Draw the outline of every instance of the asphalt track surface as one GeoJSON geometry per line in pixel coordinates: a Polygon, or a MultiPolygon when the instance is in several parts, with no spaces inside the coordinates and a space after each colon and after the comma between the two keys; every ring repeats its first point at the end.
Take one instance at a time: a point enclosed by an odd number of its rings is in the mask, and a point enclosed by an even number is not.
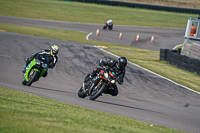
{"type": "MultiPolygon", "coordinates": [[[[19,34],[8,32],[0,32],[0,47],[1,51],[0,56],[0,71],[1,69],[0,78],[0,86],[10,89],[16,90],[29,93],[59,101],[65,103],[101,111],[132,118],[139,120],[180,130],[182,131],[198,133],[200,130],[200,95],[173,83],[165,79],[151,73],[130,63],[128,63],[126,71],[125,80],[123,85],[118,85],[119,91],[119,95],[115,97],[105,94],[94,101],[89,100],[89,98],[82,99],[77,96],[77,92],[82,84],[82,81],[85,75],[97,66],[99,60],[103,59],[107,60],[112,59],[117,59],[117,57],[109,54],[97,48],[92,45],[73,42],[27,35],[19,34]],[[47,49],[52,44],[57,44],[60,46],[59,59],[55,69],[49,69],[47,78],[41,78],[38,82],[33,83],[31,87],[23,86],[21,83],[23,77],[21,71],[22,67],[25,63],[25,59],[41,49],[47,49]]],[[[65,23],[66,27],[74,25],[78,27],[82,24],[60,22],[61,24],[54,28],[62,27],[65,23]]],[[[92,27],[94,24],[83,24],[81,31],[90,32],[86,27],[92,27]]],[[[24,25],[30,19],[24,19],[24,25]]],[[[48,21],[52,24],[49,27],[53,26],[53,21],[48,21]]],[[[32,25],[37,26],[32,20],[32,25]]],[[[96,37],[94,34],[91,39],[96,37]]],[[[113,31],[104,31],[110,33],[113,31]]],[[[48,23],[46,23],[46,27],[48,27],[48,23]]],[[[73,29],[73,27],[69,27],[69,29],[73,29]]],[[[173,29],[165,29],[170,31],[173,29]]],[[[0,20],[2,23],[2,17],[0,20]]],[[[40,27],[43,24],[39,24],[40,27]]],[[[147,28],[147,30],[153,28],[147,28]]]]}
{"type": "Polygon", "coordinates": [[[176,29],[162,28],[140,27],[124,26],[114,25],[112,31],[107,30],[103,30],[103,23],[102,25],[98,24],[93,24],[75,23],[56,21],[39,20],[33,19],[20,18],[14,17],[0,16],[0,23],[4,23],[20,25],[36,27],[41,27],[45,28],[58,29],[75,31],[79,31],[89,33],[93,32],[89,38],[89,40],[93,40],[97,41],[114,43],[146,49],[158,51],[161,49],[159,48],[167,49],[171,49],[175,47],[175,46],[183,43],[184,39],[185,29],[176,29]],[[99,36],[96,36],[96,33],[98,27],[99,29],[99,36]],[[122,33],[122,39],[119,39],[119,35],[121,31],[122,33]],[[139,41],[136,41],[136,37],[138,33],[139,35],[139,41]],[[154,41],[152,44],[151,39],[151,38],[154,34],[154,41]]]}

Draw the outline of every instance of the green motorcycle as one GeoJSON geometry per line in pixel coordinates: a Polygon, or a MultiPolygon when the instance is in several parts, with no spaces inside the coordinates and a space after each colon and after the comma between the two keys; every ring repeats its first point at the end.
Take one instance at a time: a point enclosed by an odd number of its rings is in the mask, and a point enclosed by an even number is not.
{"type": "Polygon", "coordinates": [[[38,81],[40,78],[45,72],[48,68],[49,64],[49,59],[47,55],[43,54],[38,54],[29,64],[26,68],[26,72],[24,73],[24,77],[22,81],[23,86],[24,85],[31,86],[32,83],[38,81]]]}

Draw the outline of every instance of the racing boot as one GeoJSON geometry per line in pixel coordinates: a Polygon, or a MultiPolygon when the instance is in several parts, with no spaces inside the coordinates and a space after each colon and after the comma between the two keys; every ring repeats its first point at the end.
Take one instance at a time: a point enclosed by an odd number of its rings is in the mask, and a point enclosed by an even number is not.
{"type": "Polygon", "coordinates": [[[25,73],[26,71],[26,64],[25,64],[22,69],[22,73],[25,73]]]}
{"type": "Polygon", "coordinates": [[[26,60],[26,64],[23,66],[22,71],[24,74],[26,72],[26,68],[31,61],[33,59],[27,58],[26,60]]]}

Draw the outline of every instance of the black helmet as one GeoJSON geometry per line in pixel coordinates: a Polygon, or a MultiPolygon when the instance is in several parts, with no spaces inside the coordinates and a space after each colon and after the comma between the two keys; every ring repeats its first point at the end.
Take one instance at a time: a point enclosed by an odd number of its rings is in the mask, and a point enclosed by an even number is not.
{"type": "Polygon", "coordinates": [[[127,59],[124,57],[119,57],[117,61],[117,65],[116,63],[117,67],[117,68],[122,69],[126,67],[127,63],[127,59]]]}

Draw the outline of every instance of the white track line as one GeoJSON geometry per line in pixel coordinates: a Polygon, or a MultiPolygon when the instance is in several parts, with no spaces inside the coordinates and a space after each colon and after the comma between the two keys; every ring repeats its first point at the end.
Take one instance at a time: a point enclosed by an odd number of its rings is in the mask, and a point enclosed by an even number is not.
{"type": "Polygon", "coordinates": [[[89,40],[89,36],[93,33],[91,32],[86,36],[86,40],[89,40]]]}
{"type": "Polygon", "coordinates": [[[173,49],[174,50],[178,47],[182,46],[184,44],[178,44],[180,45],[176,45],[173,49]]]}
{"type": "MultiPolygon", "coordinates": [[[[195,93],[200,94],[200,92],[198,92],[194,90],[182,85],[171,80],[167,78],[156,73],[151,71],[136,64],[129,61],[127,62],[142,69],[144,69],[144,70],[149,72],[155,75],[168,81],[174,84],[182,87],[186,89],[195,93]]],[[[116,57],[120,57],[116,55],[103,49],[96,46],[96,45],[93,47],[95,47],[107,53],[116,57]]]]}

